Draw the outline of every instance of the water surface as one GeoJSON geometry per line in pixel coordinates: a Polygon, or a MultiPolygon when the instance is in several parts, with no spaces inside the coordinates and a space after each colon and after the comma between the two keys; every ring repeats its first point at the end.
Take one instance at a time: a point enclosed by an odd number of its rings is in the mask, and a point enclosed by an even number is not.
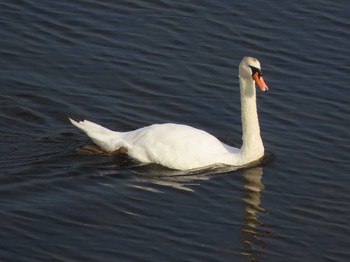
{"type": "Polygon", "coordinates": [[[331,2],[320,0],[302,3],[288,2],[274,3],[268,1],[237,3],[230,1],[202,1],[198,3],[183,1],[45,1],[5,1],[0,2],[0,167],[0,260],[5,261],[297,261],[349,261],[350,234],[348,224],[350,196],[348,192],[350,163],[349,122],[349,49],[346,44],[350,42],[349,3],[345,1],[331,2]],[[74,149],[89,143],[89,139],[67,121],[67,116],[94,121],[112,129],[126,131],[154,123],[173,122],[187,124],[206,130],[224,141],[240,146],[241,140],[240,106],[238,83],[238,64],[245,55],[258,57],[262,65],[265,79],[271,89],[267,94],[257,91],[260,123],[265,148],[276,157],[265,165],[218,174],[214,169],[200,174],[174,174],[158,166],[142,166],[126,157],[116,158],[77,155],[74,149]]]}

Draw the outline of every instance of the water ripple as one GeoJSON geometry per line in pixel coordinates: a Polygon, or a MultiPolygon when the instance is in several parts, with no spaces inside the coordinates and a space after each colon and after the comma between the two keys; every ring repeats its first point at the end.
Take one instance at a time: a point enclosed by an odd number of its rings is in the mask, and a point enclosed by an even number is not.
{"type": "Polygon", "coordinates": [[[350,150],[349,146],[348,115],[349,52],[345,43],[349,42],[349,22],[346,4],[339,2],[329,5],[327,1],[274,3],[261,0],[258,7],[248,2],[204,1],[200,4],[181,1],[55,1],[39,3],[31,0],[17,2],[5,0],[0,2],[0,75],[1,83],[0,106],[0,163],[2,170],[0,177],[0,215],[3,226],[0,233],[2,239],[0,256],[3,261],[21,260],[25,256],[28,261],[49,260],[143,260],[147,261],[185,259],[192,261],[214,260],[221,261],[241,261],[324,260],[345,261],[348,257],[347,249],[349,241],[347,226],[349,196],[347,191],[350,150]],[[91,142],[69,124],[67,116],[95,121],[112,129],[125,131],[153,123],[175,122],[189,124],[206,130],[232,144],[241,145],[241,127],[237,64],[246,55],[256,56],[261,61],[265,79],[271,88],[268,94],[257,92],[261,130],[266,149],[276,157],[264,167],[232,171],[219,175],[213,170],[204,174],[169,175],[169,171],[156,166],[143,166],[127,158],[110,158],[76,155],[74,149],[91,142]]]}

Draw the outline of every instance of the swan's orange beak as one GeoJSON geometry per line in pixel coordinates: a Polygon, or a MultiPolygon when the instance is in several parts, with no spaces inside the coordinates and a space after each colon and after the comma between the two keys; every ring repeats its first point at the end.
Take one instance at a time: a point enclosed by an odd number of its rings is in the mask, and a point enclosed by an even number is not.
{"type": "Polygon", "coordinates": [[[268,92],[268,87],[265,82],[262,76],[260,75],[259,77],[259,72],[255,72],[252,76],[256,83],[262,91],[266,92],[267,90],[268,92]]]}

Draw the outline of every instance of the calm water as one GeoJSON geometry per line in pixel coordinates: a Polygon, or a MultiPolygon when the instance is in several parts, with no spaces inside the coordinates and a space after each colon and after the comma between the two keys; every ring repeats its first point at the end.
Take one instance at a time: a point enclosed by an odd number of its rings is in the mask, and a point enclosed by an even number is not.
{"type": "Polygon", "coordinates": [[[195,4],[184,1],[93,1],[62,1],[6,0],[0,2],[0,200],[0,261],[350,261],[350,232],[348,222],[350,211],[349,177],[350,165],[349,97],[350,69],[350,17],[348,1],[278,1],[241,2],[233,1],[201,1],[195,4]],[[67,115],[80,119],[86,118],[116,130],[129,130],[153,123],[175,122],[188,124],[208,131],[231,144],[241,145],[240,105],[237,73],[240,60],[246,55],[255,56],[261,61],[266,80],[270,88],[270,93],[257,92],[261,130],[266,149],[274,155],[274,159],[259,167],[218,174],[218,169],[196,174],[181,174],[156,166],[142,166],[126,157],[116,158],[77,155],[74,150],[89,143],[89,139],[67,121],[67,115]]]}

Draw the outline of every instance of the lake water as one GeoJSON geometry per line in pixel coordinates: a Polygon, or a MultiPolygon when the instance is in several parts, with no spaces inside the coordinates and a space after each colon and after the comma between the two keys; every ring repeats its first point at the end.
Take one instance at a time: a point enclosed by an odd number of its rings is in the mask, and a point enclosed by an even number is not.
{"type": "Polygon", "coordinates": [[[348,1],[240,1],[143,1],[139,0],[121,1],[67,1],[3,0],[0,4],[0,219],[0,261],[350,261],[350,231],[348,223],[350,212],[350,133],[349,129],[350,67],[350,5],[348,1]],[[155,165],[142,166],[126,157],[113,158],[75,154],[75,149],[90,143],[87,137],[68,122],[67,116],[94,121],[115,130],[132,130],[149,124],[171,122],[187,124],[203,129],[231,144],[240,146],[241,134],[238,65],[243,56],[256,56],[261,62],[265,80],[271,90],[267,93],[257,91],[260,124],[265,147],[270,154],[265,164],[258,167],[221,173],[216,170],[190,174],[174,172],[155,165]]]}

